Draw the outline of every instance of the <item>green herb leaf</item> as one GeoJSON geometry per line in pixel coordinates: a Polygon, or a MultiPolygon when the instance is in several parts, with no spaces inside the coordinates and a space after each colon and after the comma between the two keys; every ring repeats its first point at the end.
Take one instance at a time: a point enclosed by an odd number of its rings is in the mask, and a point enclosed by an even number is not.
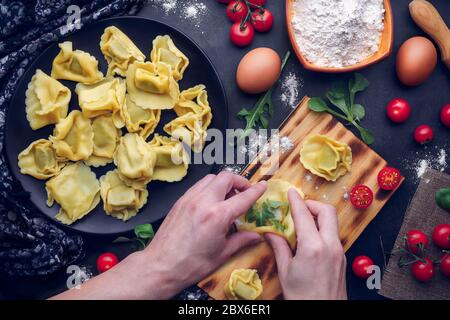
{"type": "Polygon", "coordinates": [[[275,219],[271,219],[270,221],[273,226],[277,229],[282,232],[284,232],[285,228],[285,226],[279,221],[275,219]]]}
{"type": "Polygon", "coordinates": [[[356,120],[361,121],[365,116],[365,109],[362,105],[358,104],[353,104],[352,107],[352,113],[356,120]]]}
{"type": "Polygon", "coordinates": [[[362,127],[355,122],[353,122],[353,124],[359,131],[362,139],[365,143],[369,145],[373,143],[375,139],[373,133],[372,133],[368,130],[362,127]]]}
{"type": "Polygon", "coordinates": [[[143,225],[139,225],[134,228],[134,232],[137,238],[140,239],[148,240],[153,238],[154,236],[154,232],[153,228],[151,224],[141,224],[143,225]]]}
{"type": "Polygon", "coordinates": [[[318,97],[312,97],[308,102],[308,106],[310,110],[317,112],[325,112],[329,110],[329,108],[326,103],[322,98],[318,97]]]}
{"type": "Polygon", "coordinates": [[[356,94],[356,93],[364,91],[369,85],[368,81],[365,77],[358,73],[355,73],[353,78],[349,81],[350,102],[351,106],[352,104],[353,106],[356,94]]]}

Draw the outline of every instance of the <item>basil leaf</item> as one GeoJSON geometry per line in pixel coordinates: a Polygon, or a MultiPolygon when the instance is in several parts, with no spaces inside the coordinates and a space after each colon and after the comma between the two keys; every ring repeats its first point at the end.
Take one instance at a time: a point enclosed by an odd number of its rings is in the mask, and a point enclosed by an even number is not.
{"type": "Polygon", "coordinates": [[[312,97],[308,102],[308,106],[310,110],[317,112],[324,112],[329,110],[329,109],[325,101],[321,98],[317,97],[312,97]]]}
{"type": "Polygon", "coordinates": [[[369,85],[369,84],[368,80],[358,73],[355,73],[353,78],[350,79],[349,84],[350,100],[350,104],[353,105],[355,99],[356,93],[364,91],[369,85]]]}
{"type": "Polygon", "coordinates": [[[353,104],[352,107],[352,113],[355,118],[359,121],[363,119],[365,116],[365,109],[362,105],[358,104],[353,104]]]}
{"type": "Polygon", "coordinates": [[[134,232],[138,239],[152,239],[154,236],[154,232],[153,228],[151,224],[141,224],[143,225],[139,225],[134,228],[134,232]]]}

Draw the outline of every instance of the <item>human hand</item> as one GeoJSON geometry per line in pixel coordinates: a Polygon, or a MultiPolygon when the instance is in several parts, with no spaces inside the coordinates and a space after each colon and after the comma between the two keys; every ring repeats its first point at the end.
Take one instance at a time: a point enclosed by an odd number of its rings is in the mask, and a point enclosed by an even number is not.
{"type": "Polygon", "coordinates": [[[317,300],[347,299],[345,276],[346,261],[343,249],[339,239],[338,222],[335,208],[330,205],[310,200],[304,201],[295,189],[290,189],[288,195],[289,201],[297,235],[297,249],[294,257],[286,240],[274,234],[265,235],[275,254],[279,277],[285,299],[306,300],[317,300]]]}

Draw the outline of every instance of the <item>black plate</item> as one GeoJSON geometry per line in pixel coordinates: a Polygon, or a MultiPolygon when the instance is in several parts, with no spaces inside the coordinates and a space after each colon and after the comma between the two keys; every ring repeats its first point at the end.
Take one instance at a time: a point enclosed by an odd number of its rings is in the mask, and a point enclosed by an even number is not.
{"type": "MultiPolygon", "coordinates": [[[[224,132],[227,124],[227,106],[225,93],[217,72],[209,59],[196,43],[179,31],[158,21],[135,17],[123,17],[102,20],[75,33],[62,40],[72,41],[74,48],[86,51],[98,58],[100,70],[106,75],[107,63],[99,48],[100,37],[106,27],[113,25],[125,32],[149,59],[153,39],[158,35],[170,35],[176,45],[190,60],[190,64],[180,84],[180,89],[183,90],[200,83],[206,84],[213,115],[213,120],[210,128],[216,128],[224,132]]],[[[35,131],[31,129],[26,118],[25,107],[25,92],[29,82],[38,68],[50,75],[52,61],[59,51],[57,42],[45,50],[31,65],[22,78],[9,107],[6,119],[5,143],[8,162],[13,173],[25,190],[31,194],[31,200],[40,211],[53,220],[59,223],[54,217],[60,208],[57,204],[50,208],[46,204],[45,181],[37,180],[30,176],[21,174],[17,161],[17,155],[32,142],[41,138],[46,138],[52,133],[54,125],[50,125],[35,131]]],[[[212,166],[204,164],[191,164],[187,176],[180,182],[175,183],[153,182],[149,184],[149,196],[147,205],[140,211],[138,215],[126,222],[105,215],[102,202],[89,214],[69,227],[79,231],[95,234],[113,234],[131,231],[136,225],[154,222],[164,217],[179,197],[192,185],[212,170],[212,166]]],[[[77,96],[74,90],[76,83],[69,81],[61,82],[72,90],[72,97],[69,110],[79,109],[77,96]]],[[[162,126],[176,115],[171,111],[163,111],[160,124],[156,131],[162,133],[162,126]]],[[[92,168],[98,178],[108,171],[114,168],[112,164],[98,169],[92,168]]]]}

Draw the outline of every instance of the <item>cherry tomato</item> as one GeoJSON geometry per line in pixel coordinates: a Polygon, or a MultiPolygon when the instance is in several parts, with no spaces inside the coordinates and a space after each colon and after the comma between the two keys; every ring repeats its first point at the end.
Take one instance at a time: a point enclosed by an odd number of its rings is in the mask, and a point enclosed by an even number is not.
{"type": "Polygon", "coordinates": [[[396,98],[396,99],[391,100],[388,104],[386,108],[388,118],[392,121],[396,123],[404,123],[410,117],[411,109],[411,108],[408,102],[404,99],[400,98],[396,98]]]}
{"type": "Polygon", "coordinates": [[[350,193],[350,198],[352,205],[358,209],[365,209],[369,207],[372,203],[373,201],[373,193],[371,189],[367,186],[365,185],[358,185],[354,187],[353,187],[350,193]]]}
{"type": "Polygon", "coordinates": [[[450,254],[445,252],[440,261],[440,270],[443,275],[447,277],[450,277],[450,254]]]}
{"type": "Polygon", "coordinates": [[[252,8],[261,7],[266,3],[266,0],[248,0],[249,3],[252,8]]]}
{"type": "Polygon", "coordinates": [[[250,23],[246,22],[241,26],[241,22],[235,22],[232,26],[230,30],[230,38],[231,40],[236,46],[243,47],[250,45],[253,40],[254,36],[254,30],[250,23]]]}
{"type": "Polygon", "coordinates": [[[421,245],[422,249],[422,250],[427,248],[428,246],[429,241],[427,235],[420,230],[414,230],[409,230],[406,235],[407,249],[416,255],[419,254],[419,249],[421,245]]]}
{"type": "Polygon", "coordinates": [[[432,141],[434,134],[433,136],[433,131],[431,127],[427,125],[421,125],[415,129],[414,136],[414,138],[418,143],[423,144],[427,143],[431,141],[432,141]]]}
{"type": "Polygon", "coordinates": [[[359,256],[354,259],[354,260],[352,264],[352,269],[354,274],[358,277],[362,279],[367,279],[370,275],[368,268],[373,265],[374,265],[373,261],[370,257],[364,256],[359,256]]]}
{"type": "Polygon", "coordinates": [[[416,280],[423,282],[429,282],[433,277],[434,273],[434,269],[433,262],[429,259],[424,257],[423,261],[420,260],[412,264],[411,269],[412,274],[416,280]]]}
{"type": "Polygon", "coordinates": [[[110,269],[115,266],[118,262],[118,259],[116,255],[112,253],[108,252],[100,255],[97,260],[97,268],[100,273],[102,273],[110,269]]]}
{"type": "Polygon", "coordinates": [[[243,20],[246,16],[248,12],[247,6],[241,1],[233,1],[228,4],[226,12],[230,20],[234,22],[239,22],[243,20]]]}
{"type": "Polygon", "coordinates": [[[217,0],[218,2],[224,4],[228,4],[232,1],[234,0],[217,0]]]}
{"type": "Polygon", "coordinates": [[[450,104],[446,104],[441,110],[440,117],[441,121],[446,127],[450,127],[450,104]]]}
{"type": "Polygon", "coordinates": [[[391,167],[384,167],[379,173],[377,178],[380,188],[384,190],[394,190],[397,188],[401,181],[401,175],[400,171],[395,168],[391,167]]]}
{"type": "Polygon", "coordinates": [[[255,30],[259,32],[268,32],[272,28],[274,20],[273,14],[268,10],[267,9],[263,9],[261,10],[257,10],[252,13],[251,18],[251,22],[255,30]]]}
{"type": "Polygon", "coordinates": [[[441,224],[437,226],[434,229],[432,236],[433,243],[437,246],[442,249],[450,249],[450,225],[448,224],[441,224]]]}

